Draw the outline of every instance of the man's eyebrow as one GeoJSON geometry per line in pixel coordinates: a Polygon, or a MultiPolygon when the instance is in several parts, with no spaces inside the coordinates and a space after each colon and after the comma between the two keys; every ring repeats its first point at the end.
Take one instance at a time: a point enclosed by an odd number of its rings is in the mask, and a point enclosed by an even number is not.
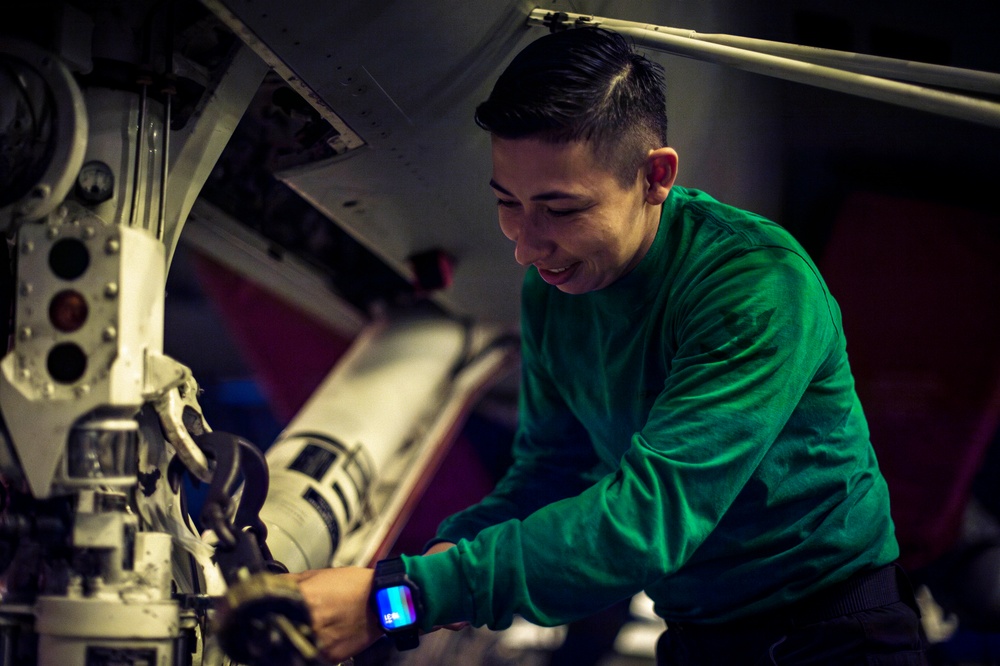
{"type": "Polygon", "coordinates": [[[497,183],[495,180],[491,179],[489,184],[491,188],[501,193],[509,196],[513,196],[512,193],[497,183]]]}
{"type": "MultiPolygon", "coordinates": [[[[531,197],[531,201],[547,201],[559,199],[569,199],[580,200],[586,198],[582,196],[562,191],[556,190],[544,192],[535,195],[531,197]]],[[[490,179],[490,187],[499,192],[508,196],[515,196],[505,188],[498,184],[495,180],[490,179]]]]}

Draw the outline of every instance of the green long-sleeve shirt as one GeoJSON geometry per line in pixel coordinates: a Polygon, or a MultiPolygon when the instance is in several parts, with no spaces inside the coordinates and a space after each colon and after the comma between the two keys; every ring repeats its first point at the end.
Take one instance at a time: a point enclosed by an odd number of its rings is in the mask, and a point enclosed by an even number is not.
{"type": "Polygon", "coordinates": [[[542,625],[564,624],[645,589],[665,620],[722,622],[788,604],[864,568],[888,563],[898,555],[885,481],[879,472],[849,368],[839,309],[811,259],[786,231],[761,217],[725,205],[700,192],[675,186],[665,204],[653,246],[633,271],[607,288],[582,295],[567,295],[544,283],[532,269],[522,290],[522,386],[513,466],[486,500],[444,522],[437,536],[458,545],[443,554],[405,558],[408,573],[423,590],[426,607],[423,629],[460,619],[498,629],[509,625],[515,613],[542,625]]]}

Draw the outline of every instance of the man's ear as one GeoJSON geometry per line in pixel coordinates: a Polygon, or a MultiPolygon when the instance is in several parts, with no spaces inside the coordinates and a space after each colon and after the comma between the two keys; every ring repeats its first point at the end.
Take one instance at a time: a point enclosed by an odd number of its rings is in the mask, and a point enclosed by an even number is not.
{"type": "Polygon", "coordinates": [[[666,146],[650,151],[644,163],[645,191],[645,201],[651,205],[660,205],[665,201],[676,178],[678,165],[678,153],[672,148],[666,146]]]}

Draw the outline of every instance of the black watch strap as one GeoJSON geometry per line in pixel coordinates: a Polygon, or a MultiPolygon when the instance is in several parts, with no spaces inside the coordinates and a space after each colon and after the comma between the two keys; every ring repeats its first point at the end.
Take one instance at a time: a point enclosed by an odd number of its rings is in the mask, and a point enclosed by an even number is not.
{"type": "Polygon", "coordinates": [[[375,573],[376,579],[383,576],[405,574],[405,565],[401,557],[395,557],[388,559],[384,559],[377,562],[375,568],[375,573]]]}
{"type": "Polygon", "coordinates": [[[419,637],[417,629],[415,628],[408,631],[394,633],[389,635],[393,641],[397,650],[408,650],[417,648],[419,645],[419,637]]]}

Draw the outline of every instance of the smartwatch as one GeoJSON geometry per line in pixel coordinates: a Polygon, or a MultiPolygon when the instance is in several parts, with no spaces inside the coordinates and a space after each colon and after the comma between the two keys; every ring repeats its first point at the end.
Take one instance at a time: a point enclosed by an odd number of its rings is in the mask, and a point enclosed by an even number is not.
{"type": "Polygon", "coordinates": [[[418,625],[422,612],[422,597],[418,586],[406,575],[405,566],[401,558],[397,557],[379,561],[375,566],[373,589],[373,603],[375,612],[383,629],[392,640],[398,650],[406,650],[415,648],[419,645],[418,625]]]}

